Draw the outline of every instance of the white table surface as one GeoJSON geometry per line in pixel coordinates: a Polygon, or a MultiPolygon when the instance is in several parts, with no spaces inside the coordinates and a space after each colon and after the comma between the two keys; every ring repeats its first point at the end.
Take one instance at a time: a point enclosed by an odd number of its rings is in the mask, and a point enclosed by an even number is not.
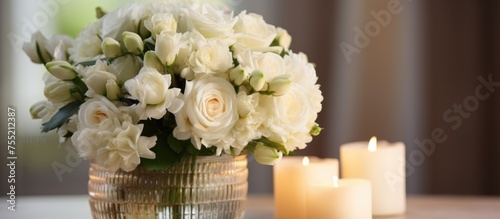
{"type": "MultiPolygon", "coordinates": [[[[393,219],[500,219],[500,197],[472,197],[450,196],[414,196],[408,198],[408,209],[406,214],[401,216],[390,218],[393,219]]],[[[16,212],[7,211],[7,201],[2,201],[4,203],[0,211],[0,219],[28,219],[32,218],[45,219],[87,219],[91,218],[90,211],[88,204],[88,196],[83,195],[81,196],[43,196],[17,197],[16,204],[16,212]]],[[[253,195],[249,196],[245,219],[273,219],[274,215],[273,200],[271,196],[257,196],[253,195]]],[[[6,196],[1,199],[6,200],[6,196]]]]}

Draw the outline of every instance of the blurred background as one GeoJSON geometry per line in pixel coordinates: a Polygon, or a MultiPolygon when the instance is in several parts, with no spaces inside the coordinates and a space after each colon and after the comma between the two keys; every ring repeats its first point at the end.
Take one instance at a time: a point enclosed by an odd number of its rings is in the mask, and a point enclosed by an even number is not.
{"type": "MultiPolygon", "coordinates": [[[[318,120],[324,131],[304,150],[296,154],[339,158],[339,145],[354,141],[366,141],[373,135],[389,141],[403,141],[406,145],[407,192],[413,194],[500,195],[500,12],[500,2],[493,0],[461,1],[451,0],[334,0],[330,1],[272,0],[225,0],[237,13],[243,9],[263,15],[267,22],[287,29],[293,38],[291,48],[294,52],[303,51],[316,66],[324,98],[323,108],[318,120]]],[[[42,66],[33,64],[21,49],[23,42],[30,40],[31,33],[40,28],[47,37],[56,32],[76,36],[79,30],[95,20],[94,8],[98,5],[109,11],[128,0],[4,0],[0,2],[1,30],[0,50],[1,88],[1,124],[7,123],[7,105],[16,108],[16,146],[17,152],[16,186],[18,195],[86,194],[88,162],[79,160],[70,147],[58,146],[56,133],[40,134],[40,121],[30,119],[29,106],[43,98],[42,66]]],[[[259,165],[250,157],[250,193],[272,193],[272,167],[259,165]]],[[[7,168],[2,164],[0,186],[6,193],[7,168]]],[[[0,163],[6,163],[7,148],[5,142],[1,152],[0,163]]],[[[3,125],[0,138],[6,140],[7,128],[3,125]]]]}

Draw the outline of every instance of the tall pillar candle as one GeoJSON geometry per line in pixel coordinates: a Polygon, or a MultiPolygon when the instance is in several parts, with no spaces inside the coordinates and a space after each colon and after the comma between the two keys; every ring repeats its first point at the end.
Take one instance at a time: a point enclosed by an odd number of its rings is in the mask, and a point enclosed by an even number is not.
{"type": "Polygon", "coordinates": [[[323,182],[319,184],[312,183],[308,185],[307,202],[307,212],[306,214],[308,219],[372,219],[372,193],[370,181],[363,179],[341,179],[335,178],[328,183],[323,182]]]}
{"type": "Polygon", "coordinates": [[[342,145],[340,149],[341,173],[343,178],[363,178],[371,181],[373,196],[372,194],[373,216],[379,216],[397,215],[405,213],[406,207],[405,166],[405,145],[401,142],[391,144],[385,141],[376,142],[376,138],[372,138],[370,142],[355,142],[342,145]]]}
{"type": "Polygon", "coordinates": [[[292,218],[297,219],[302,219],[306,218],[306,193],[308,184],[322,181],[325,175],[331,176],[335,175],[338,176],[338,159],[319,159],[315,157],[310,158],[300,157],[284,157],[281,161],[274,165],[274,186],[275,212],[275,219],[288,219],[292,218]]]}

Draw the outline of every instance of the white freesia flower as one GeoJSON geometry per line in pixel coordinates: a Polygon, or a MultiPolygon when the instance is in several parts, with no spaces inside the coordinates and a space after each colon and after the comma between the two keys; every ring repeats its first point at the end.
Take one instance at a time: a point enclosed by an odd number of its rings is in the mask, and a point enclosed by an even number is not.
{"type": "Polygon", "coordinates": [[[192,69],[195,74],[204,74],[223,73],[233,66],[232,54],[228,47],[222,40],[216,39],[209,39],[205,45],[200,46],[198,50],[192,53],[189,59],[189,63],[192,69]]]}
{"type": "Polygon", "coordinates": [[[66,35],[60,35],[56,34],[51,37],[48,41],[48,43],[45,48],[46,48],[48,52],[52,55],[53,59],[53,60],[68,61],[67,52],[68,54],[68,49],[72,47],[74,43],[74,39],[66,35]]]}
{"type": "Polygon", "coordinates": [[[169,65],[173,64],[178,53],[180,48],[183,46],[180,42],[182,35],[183,34],[177,33],[173,34],[165,31],[160,34],[156,38],[155,52],[157,56],[162,63],[163,64],[168,66],[169,65]]]}
{"type": "Polygon", "coordinates": [[[38,32],[33,33],[31,37],[31,41],[29,42],[25,42],[23,45],[23,49],[25,53],[29,56],[32,62],[37,63],[46,63],[52,60],[52,58],[50,52],[44,47],[48,44],[47,40],[40,31],[36,31],[38,32]],[[39,54],[37,51],[38,49],[40,52],[39,54]]]}
{"type": "Polygon", "coordinates": [[[110,66],[113,70],[113,72],[116,72],[116,80],[118,84],[122,85],[128,80],[134,77],[138,74],[141,69],[143,65],[143,62],[139,57],[131,55],[127,55],[118,58],[114,60],[112,64],[110,66]]]}
{"type": "Polygon", "coordinates": [[[75,86],[72,82],[64,81],[57,81],[46,84],[46,85],[44,89],[44,94],[47,99],[52,102],[58,103],[60,102],[64,102],[70,100],[72,97],[72,91],[75,87],[75,86]]]}
{"type": "Polygon", "coordinates": [[[231,83],[224,79],[215,77],[202,77],[186,82],[184,101],[184,107],[176,115],[177,126],[174,130],[173,135],[178,139],[184,140],[191,139],[196,148],[200,149],[202,145],[206,147],[217,146],[217,154],[219,154],[224,150],[228,150],[234,141],[234,137],[231,131],[238,119],[238,114],[236,94],[231,83]]]}
{"type": "Polygon", "coordinates": [[[260,138],[264,134],[261,125],[266,118],[266,110],[259,105],[260,94],[256,93],[249,95],[248,96],[246,92],[240,91],[237,96],[238,106],[237,104],[238,110],[239,119],[236,123],[232,131],[234,136],[237,136],[232,144],[233,148],[241,150],[247,146],[250,141],[260,138]]]}
{"type": "Polygon", "coordinates": [[[59,108],[64,106],[58,103],[54,103],[47,101],[39,101],[31,106],[30,109],[30,113],[32,118],[35,119],[42,119],[41,122],[42,124],[48,122],[53,115],[57,112],[59,108]]]}
{"type": "Polygon", "coordinates": [[[115,70],[104,61],[98,60],[95,65],[86,68],[78,67],[83,77],[82,79],[88,87],[88,91],[84,94],[89,97],[94,97],[95,95],[99,95],[106,96],[106,84],[109,80],[113,80],[117,81],[117,75],[115,70]]]}
{"type": "Polygon", "coordinates": [[[247,14],[245,10],[238,15],[238,20],[234,26],[234,30],[238,37],[237,41],[247,47],[253,50],[265,49],[270,46],[272,42],[277,36],[276,29],[275,27],[266,23],[261,15],[256,14],[252,13],[247,14]]]}
{"type": "Polygon", "coordinates": [[[101,47],[101,43],[102,19],[86,27],[78,36],[75,40],[73,47],[69,48],[68,51],[70,55],[70,60],[71,60],[77,63],[93,60],[95,60],[103,56],[103,53],[101,47]]]}
{"type": "Polygon", "coordinates": [[[273,148],[266,146],[261,143],[258,143],[256,147],[254,152],[254,156],[257,162],[267,165],[273,165],[280,161],[282,159],[283,153],[273,148]]]}
{"type": "Polygon", "coordinates": [[[149,150],[156,145],[157,136],[149,137],[141,136],[143,124],[135,125],[127,120],[123,122],[121,127],[118,127],[111,133],[103,147],[97,148],[95,162],[113,171],[120,169],[127,171],[133,171],[140,163],[140,158],[154,159],[156,157],[154,152],[149,150]]]}
{"type": "Polygon", "coordinates": [[[137,109],[141,119],[146,119],[151,118],[160,119],[166,114],[167,110],[173,113],[177,113],[181,108],[183,104],[179,88],[168,89],[171,85],[171,77],[169,74],[163,75],[158,72],[155,68],[147,67],[143,67],[137,76],[134,78],[125,82],[125,87],[130,94],[132,98],[139,101],[139,106],[137,109]]]}
{"type": "Polygon", "coordinates": [[[151,16],[151,18],[144,21],[144,26],[150,31],[153,38],[156,38],[156,35],[161,34],[163,31],[171,33],[176,33],[177,29],[177,22],[174,17],[171,13],[156,13],[151,16]]]}
{"type": "Polygon", "coordinates": [[[300,55],[294,54],[285,57],[286,72],[290,73],[291,77],[292,83],[288,91],[284,95],[277,97],[266,96],[262,97],[261,103],[268,111],[268,116],[263,125],[272,133],[269,139],[283,144],[289,152],[297,148],[302,149],[306,147],[306,143],[310,142],[312,138],[310,131],[313,127],[319,111],[321,111],[321,102],[323,98],[319,89],[319,85],[316,84],[317,79],[315,69],[311,63],[307,63],[307,59],[300,55]]]}
{"type": "Polygon", "coordinates": [[[150,149],[155,145],[157,136],[147,137],[141,136],[143,125],[134,125],[132,121],[132,117],[104,97],[100,96],[96,96],[82,105],[78,117],[78,128],[71,138],[71,140],[82,158],[89,159],[94,159],[97,163],[115,171],[120,168],[126,171],[132,171],[140,162],[141,157],[150,159],[154,159],[155,155],[150,149]]]}
{"type": "Polygon", "coordinates": [[[282,46],[285,50],[289,50],[289,48],[291,44],[292,38],[286,30],[282,28],[279,27],[276,29],[277,33],[277,38],[280,46],[282,46]]]}

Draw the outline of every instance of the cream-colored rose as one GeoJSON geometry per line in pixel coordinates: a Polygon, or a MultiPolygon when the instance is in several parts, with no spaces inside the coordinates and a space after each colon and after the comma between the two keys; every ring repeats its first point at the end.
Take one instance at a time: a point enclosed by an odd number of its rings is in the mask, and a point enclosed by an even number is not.
{"type": "Polygon", "coordinates": [[[156,13],[151,16],[151,18],[144,21],[144,25],[151,33],[154,39],[159,34],[164,31],[171,33],[176,33],[177,29],[177,22],[174,17],[171,13],[156,13]]]}
{"type": "Polygon", "coordinates": [[[238,20],[234,26],[234,30],[237,35],[237,39],[238,43],[240,43],[253,50],[258,50],[263,49],[270,46],[273,41],[277,35],[275,27],[266,23],[261,15],[256,14],[252,13],[247,14],[245,10],[237,16],[238,20]]]}
{"type": "Polygon", "coordinates": [[[234,44],[235,40],[233,34],[233,27],[237,20],[234,18],[232,13],[227,13],[222,10],[218,10],[209,4],[196,4],[196,3],[189,6],[189,8],[184,10],[182,16],[180,16],[187,20],[185,25],[180,25],[179,28],[182,32],[195,30],[202,34],[205,38],[217,38],[221,39],[225,41],[227,46],[234,44]]]}
{"type": "Polygon", "coordinates": [[[167,32],[162,32],[159,36],[158,34],[156,38],[155,52],[157,56],[162,63],[163,64],[168,66],[169,65],[173,64],[177,55],[179,51],[179,50],[183,45],[180,40],[181,40],[182,34],[178,33],[174,34],[167,32]]]}
{"type": "Polygon", "coordinates": [[[140,163],[140,158],[154,159],[156,157],[154,152],[149,150],[156,145],[157,136],[149,137],[141,136],[143,128],[143,124],[135,125],[128,121],[124,121],[121,127],[117,127],[108,138],[106,144],[97,149],[95,161],[99,164],[114,171],[121,169],[125,171],[133,171],[140,163]]]}
{"type": "Polygon", "coordinates": [[[184,107],[175,115],[177,123],[177,127],[173,131],[174,137],[182,140],[191,139],[196,148],[200,149],[202,145],[206,147],[216,146],[218,155],[224,150],[228,150],[235,139],[231,131],[239,117],[238,113],[236,95],[234,88],[227,80],[221,78],[205,76],[186,82],[184,101],[184,107]]]}
{"type": "Polygon", "coordinates": [[[204,74],[223,73],[233,66],[232,54],[230,50],[222,40],[214,39],[210,39],[206,44],[201,46],[198,50],[192,53],[189,59],[190,65],[195,74],[204,74]]]}
{"type": "Polygon", "coordinates": [[[78,114],[78,129],[82,130],[86,128],[104,130],[113,131],[117,122],[122,120],[122,112],[117,105],[106,98],[97,94],[95,97],[88,100],[83,104],[80,107],[78,114]]]}
{"type": "Polygon", "coordinates": [[[169,88],[171,84],[171,77],[169,74],[163,75],[158,72],[155,68],[147,67],[143,67],[136,77],[127,81],[124,86],[130,94],[132,99],[135,99],[139,101],[138,114],[140,115],[140,119],[146,119],[151,118],[160,119],[166,114],[167,110],[173,113],[177,113],[182,107],[183,103],[179,88],[169,88]]]}

